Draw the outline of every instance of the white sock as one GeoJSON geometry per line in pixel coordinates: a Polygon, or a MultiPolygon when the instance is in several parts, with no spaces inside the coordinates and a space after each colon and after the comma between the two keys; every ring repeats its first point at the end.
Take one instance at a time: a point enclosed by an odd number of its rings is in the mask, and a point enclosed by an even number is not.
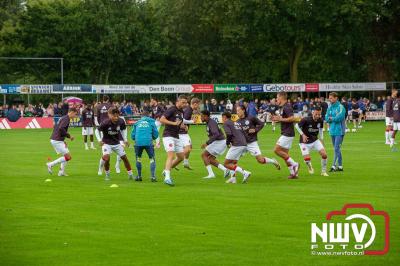
{"type": "Polygon", "coordinates": [[[84,144],[86,149],[88,149],[88,144],[85,142],[84,144]]]}
{"type": "Polygon", "coordinates": [[[170,179],[170,171],[168,170],[164,170],[165,175],[165,179],[170,179]]]}
{"type": "Polygon", "coordinates": [[[270,159],[271,158],[264,157],[265,163],[266,164],[270,164],[274,163],[274,160],[270,159]]]}
{"type": "Polygon", "coordinates": [[[65,162],[61,162],[60,170],[63,174],[64,173],[67,162],[68,161],[63,161],[65,162]]]}
{"type": "Polygon", "coordinates": [[[64,157],[65,156],[61,157],[49,163],[50,166],[53,166],[59,163],[65,162],[66,161],[64,157]]]}
{"type": "Polygon", "coordinates": [[[99,167],[100,172],[103,168],[105,163],[105,162],[102,158],[100,158],[99,167]]]}
{"type": "Polygon", "coordinates": [[[120,168],[120,163],[121,159],[118,155],[117,157],[116,164],[115,163],[115,168],[119,168],[118,169],[120,168]]]}
{"type": "Polygon", "coordinates": [[[95,143],[91,142],[91,148],[94,148],[94,144],[95,143]]]}
{"type": "Polygon", "coordinates": [[[110,170],[106,171],[105,170],[106,175],[110,175],[110,170]]]}
{"type": "Polygon", "coordinates": [[[210,176],[214,176],[214,171],[213,173],[212,166],[211,165],[207,165],[206,168],[208,172],[209,177],[210,176]]]}
{"type": "Polygon", "coordinates": [[[394,140],[396,140],[392,137],[390,137],[390,146],[393,146],[394,144],[394,140]]]}
{"type": "Polygon", "coordinates": [[[218,164],[218,168],[225,172],[226,171],[226,167],[221,164],[218,164]]]}
{"type": "Polygon", "coordinates": [[[327,159],[321,159],[321,164],[322,172],[326,172],[327,163],[327,159]]]}
{"type": "Polygon", "coordinates": [[[189,164],[189,160],[185,158],[184,161],[184,165],[188,165],[189,164]]]}
{"type": "Polygon", "coordinates": [[[294,170],[292,166],[288,166],[289,171],[292,176],[294,174],[294,170]]]}
{"type": "Polygon", "coordinates": [[[244,171],[241,167],[237,166],[236,167],[235,172],[238,172],[242,174],[244,173],[244,171]]]}
{"type": "Polygon", "coordinates": [[[130,177],[132,174],[132,170],[130,170],[128,171],[127,172],[130,177]]]}
{"type": "Polygon", "coordinates": [[[292,166],[296,164],[296,162],[290,157],[285,161],[291,165],[289,166],[292,166]]]}
{"type": "Polygon", "coordinates": [[[231,178],[234,177],[235,173],[235,171],[231,170],[230,171],[230,176],[231,178]]]}

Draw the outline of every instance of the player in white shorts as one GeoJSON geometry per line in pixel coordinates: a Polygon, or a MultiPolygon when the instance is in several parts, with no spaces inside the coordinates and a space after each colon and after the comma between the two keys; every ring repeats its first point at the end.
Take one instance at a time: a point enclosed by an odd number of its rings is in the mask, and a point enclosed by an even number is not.
{"type": "Polygon", "coordinates": [[[327,154],[325,149],[321,141],[323,138],[323,126],[322,111],[321,107],[316,107],[312,113],[312,117],[306,117],[302,119],[299,123],[294,126],[300,135],[300,144],[299,144],[304,161],[308,168],[310,174],[315,173],[311,162],[310,151],[314,150],[318,151],[321,157],[321,176],[328,176],[326,171],[327,163],[327,154]],[[320,138],[318,140],[318,133],[320,138]]]}
{"type": "Polygon", "coordinates": [[[95,125],[94,118],[94,112],[93,112],[91,104],[87,104],[85,108],[86,109],[83,109],[81,114],[82,130],[82,134],[84,138],[84,142],[85,148],[87,151],[89,149],[87,141],[88,141],[88,136],[90,137],[91,145],[90,149],[96,149],[94,146],[94,123],[95,125]]]}
{"type": "Polygon", "coordinates": [[[194,120],[193,122],[192,117],[194,111],[198,111],[200,102],[201,101],[197,98],[192,98],[190,102],[190,105],[183,109],[183,123],[188,126],[180,128],[179,134],[179,138],[182,142],[184,149],[184,159],[183,164],[184,168],[191,170],[192,170],[189,163],[189,157],[192,150],[192,142],[189,134],[188,133],[190,124],[194,124],[194,120]]]}
{"type": "Polygon", "coordinates": [[[274,152],[280,157],[284,159],[288,167],[290,174],[288,178],[290,179],[294,179],[298,178],[298,175],[300,164],[294,161],[289,155],[289,151],[292,145],[293,140],[295,135],[294,129],[294,125],[293,125],[296,120],[294,116],[292,106],[288,103],[287,98],[287,92],[279,92],[277,95],[277,103],[281,108],[279,111],[279,115],[275,115],[272,117],[272,121],[279,122],[281,123],[281,135],[277,142],[275,146],[274,152]]]}
{"type": "Polygon", "coordinates": [[[167,157],[163,174],[165,176],[164,181],[165,185],[174,186],[174,183],[171,177],[171,169],[177,166],[184,158],[184,152],[183,145],[179,137],[179,129],[187,126],[183,122],[183,109],[187,104],[187,100],[185,96],[181,95],[176,101],[175,105],[167,109],[164,113],[160,119],[160,122],[166,126],[163,133],[163,141],[164,147],[167,153],[167,157]]]}
{"type": "Polygon", "coordinates": [[[47,168],[49,173],[52,174],[52,167],[60,163],[60,169],[57,176],[68,176],[65,172],[65,168],[67,164],[72,158],[65,142],[65,138],[69,138],[72,142],[75,138],[69,134],[68,131],[70,120],[76,117],[78,112],[76,108],[70,108],[67,115],[60,118],[58,122],[55,126],[52,133],[50,142],[57,154],[61,154],[63,156],[51,162],[47,163],[47,168]]]}
{"type": "Polygon", "coordinates": [[[208,179],[215,178],[215,175],[212,169],[212,165],[216,167],[224,172],[224,177],[228,177],[230,170],[216,160],[216,157],[221,155],[225,152],[226,148],[226,141],[225,137],[223,133],[219,127],[217,122],[210,118],[210,113],[207,109],[201,112],[201,118],[202,122],[206,123],[206,127],[207,133],[209,139],[206,143],[202,144],[201,148],[206,150],[201,155],[204,163],[209,174],[203,178],[208,179]]]}
{"type": "Polygon", "coordinates": [[[385,111],[386,115],[385,120],[386,128],[385,132],[386,144],[389,145],[391,144],[391,138],[393,135],[393,103],[396,98],[397,98],[397,93],[398,95],[397,89],[393,88],[389,97],[388,95],[385,105],[385,111]]]}
{"type": "MultiPolygon", "coordinates": [[[[160,121],[160,119],[164,111],[164,107],[160,105],[158,101],[154,98],[152,98],[150,102],[150,105],[152,109],[151,112],[151,116],[154,120],[155,118],[155,124],[158,132],[160,132],[160,129],[162,124],[160,121]]],[[[159,136],[156,140],[156,144],[155,146],[157,149],[160,148],[160,138],[159,136]]]]}
{"type": "Polygon", "coordinates": [[[234,123],[236,128],[242,130],[246,138],[247,145],[247,151],[256,159],[259,164],[273,164],[277,170],[280,170],[280,165],[276,159],[272,158],[264,157],[262,154],[258,144],[258,140],[257,136],[264,126],[264,123],[254,116],[247,117],[246,107],[238,105],[236,109],[239,119],[234,123]]]}
{"type": "Polygon", "coordinates": [[[250,176],[251,172],[245,170],[237,164],[240,157],[244,155],[247,151],[247,143],[246,138],[243,131],[235,127],[234,123],[231,119],[231,113],[227,112],[222,114],[222,120],[224,124],[224,128],[226,136],[226,140],[227,146],[231,146],[230,147],[225,157],[224,165],[227,169],[231,170],[230,173],[230,178],[225,183],[236,183],[236,172],[242,173],[243,177],[242,183],[246,183],[250,176]]]}
{"type": "Polygon", "coordinates": [[[127,147],[129,144],[127,138],[127,130],[125,122],[120,116],[119,110],[115,107],[111,107],[108,111],[109,119],[103,120],[100,125],[96,132],[96,136],[102,146],[102,151],[103,155],[100,160],[98,174],[102,176],[102,172],[103,166],[105,171],[105,179],[106,181],[110,180],[110,157],[111,153],[116,153],[119,158],[123,161],[128,174],[128,179],[133,181],[133,175],[131,167],[123,147],[120,142],[121,136],[127,147]],[[100,135],[99,131],[103,133],[103,136],[100,140],[100,135]]]}

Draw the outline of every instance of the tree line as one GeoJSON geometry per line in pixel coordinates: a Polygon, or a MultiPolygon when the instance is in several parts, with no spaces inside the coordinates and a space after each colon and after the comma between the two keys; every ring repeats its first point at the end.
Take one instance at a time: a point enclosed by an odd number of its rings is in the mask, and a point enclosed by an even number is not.
{"type": "MultiPolygon", "coordinates": [[[[329,1],[307,0],[63,0],[1,0],[0,5],[0,57],[64,57],[64,83],[115,84],[187,83],[318,82],[391,81],[400,79],[400,3],[394,0],[341,0],[329,1]]],[[[0,83],[60,83],[59,61],[17,61],[0,59],[0,83]]]]}

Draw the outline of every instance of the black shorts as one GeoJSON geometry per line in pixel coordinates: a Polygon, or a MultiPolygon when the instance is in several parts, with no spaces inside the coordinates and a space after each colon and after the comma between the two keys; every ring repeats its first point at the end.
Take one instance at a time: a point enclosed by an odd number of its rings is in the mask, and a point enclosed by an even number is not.
{"type": "Polygon", "coordinates": [[[352,119],[359,119],[360,115],[359,113],[352,113],[352,119]]]}

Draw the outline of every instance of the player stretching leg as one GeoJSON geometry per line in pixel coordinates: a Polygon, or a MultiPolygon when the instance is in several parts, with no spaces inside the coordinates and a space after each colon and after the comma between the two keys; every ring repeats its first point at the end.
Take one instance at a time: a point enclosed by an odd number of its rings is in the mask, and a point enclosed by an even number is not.
{"type": "Polygon", "coordinates": [[[247,151],[247,143],[246,138],[243,131],[237,128],[234,123],[231,119],[231,113],[227,112],[222,114],[222,118],[224,125],[224,129],[226,136],[226,144],[230,147],[226,155],[224,165],[227,169],[231,170],[231,177],[225,183],[236,183],[236,172],[242,173],[243,177],[243,183],[246,183],[251,174],[251,172],[245,170],[241,167],[237,165],[238,161],[243,154],[247,151]]]}
{"type": "Polygon", "coordinates": [[[131,137],[135,142],[136,167],[138,172],[138,174],[134,181],[142,181],[142,162],[141,162],[143,151],[144,149],[147,153],[150,161],[151,177],[151,182],[157,182],[155,174],[156,167],[154,147],[153,144],[153,140],[157,139],[159,135],[156,124],[155,125],[155,120],[149,117],[150,115],[146,110],[142,114],[142,118],[134,124],[133,129],[131,133],[131,137]]]}
{"type": "Polygon", "coordinates": [[[100,131],[96,132],[96,136],[99,140],[100,136],[99,132],[103,132],[103,136],[100,142],[102,146],[102,151],[103,155],[99,163],[99,169],[98,174],[101,175],[102,173],[102,168],[104,167],[106,176],[105,177],[106,181],[110,180],[110,154],[114,152],[119,156],[124,163],[126,169],[130,180],[133,179],[132,169],[125,152],[123,147],[120,143],[120,136],[122,136],[126,146],[130,146],[127,140],[127,130],[125,122],[122,118],[119,117],[120,113],[118,109],[112,106],[108,111],[108,115],[109,119],[103,120],[98,129],[100,131]]]}
{"type": "Polygon", "coordinates": [[[391,92],[391,95],[387,97],[387,100],[385,104],[386,118],[385,116],[386,129],[385,134],[386,140],[386,144],[389,145],[391,144],[391,137],[393,134],[393,102],[397,97],[397,89],[393,88],[391,92]]]}
{"type": "Polygon", "coordinates": [[[247,150],[251,155],[255,157],[258,163],[263,164],[273,164],[279,171],[281,167],[279,163],[275,160],[277,159],[264,157],[261,153],[261,151],[258,144],[257,137],[258,132],[264,127],[264,123],[254,116],[248,117],[245,107],[239,105],[236,109],[239,120],[235,122],[235,126],[243,131],[246,138],[247,146],[247,150]]]}
{"type": "Polygon", "coordinates": [[[276,144],[274,150],[275,154],[284,159],[288,167],[290,174],[288,178],[290,179],[294,179],[298,178],[298,174],[300,165],[292,159],[289,155],[289,151],[292,145],[293,140],[295,135],[294,129],[294,125],[293,125],[296,120],[293,114],[293,110],[291,106],[287,100],[287,92],[279,92],[277,95],[277,102],[280,107],[279,114],[272,117],[273,121],[281,123],[281,135],[276,144]]]}
{"type": "Polygon", "coordinates": [[[70,108],[67,115],[61,117],[57,124],[54,128],[52,133],[50,142],[57,154],[61,154],[63,156],[51,162],[47,163],[47,168],[49,173],[52,174],[52,167],[60,163],[61,164],[60,169],[57,176],[67,176],[65,172],[65,168],[68,161],[72,159],[68,148],[65,142],[65,138],[69,138],[72,142],[75,138],[69,134],[68,131],[70,120],[76,117],[78,112],[76,108],[70,108]]]}
{"type": "Polygon", "coordinates": [[[179,131],[181,127],[186,127],[183,123],[183,109],[187,104],[187,100],[185,96],[181,95],[176,101],[175,105],[167,109],[164,113],[160,119],[160,122],[166,126],[163,133],[163,141],[164,147],[167,153],[167,157],[163,174],[165,176],[164,183],[170,186],[174,186],[174,182],[171,178],[170,172],[172,168],[178,165],[184,158],[184,153],[182,141],[179,138],[179,131]],[[175,155],[177,157],[174,159],[175,155]]]}
{"type": "Polygon", "coordinates": [[[84,141],[85,149],[87,150],[89,149],[87,141],[89,135],[91,144],[90,147],[92,149],[96,149],[94,146],[94,129],[93,131],[94,123],[94,115],[91,104],[87,104],[85,109],[82,112],[82,134],[84,137],[84,141]]]}
{"type": "MultiPolygon", "coordinates": [[[[150,103],[152,110],[152,118],[155,119],[155,124],[158,132],[160,132],[161,125],[160,119],[164,111],[164,109],[158,102],[155,98],[152,98],[150,102],[150,103]]],[[[156,140],[156,147],[157,149],[160,148],[160,138],[159,136],[156,140]]]]}
{"type": "Polygon", "coordinates": [[[395,143],[395,137],[398,130],[399,132],[400,128],[400,96],[398,95],[397,94],[397,98],[393,100],[393,131],[392,135],[390,139],[390,148],[393,150],[391,151],[396,151],[398,150],[394,147],[395,143]]]}
{"type": "Polygon", "coordinates": [[[300,143],[299,145],[305,162],[308,168],[310,174],[314,174],[314,170],[311,163],[310,151],[314,150],[318,151],[321,156],[321,176],[329,176],[326,172],[327,164],[327,154],[325,149],[321,141],[319,141],[323,139],[323,127],[324,125],[322,117],[322,111],[321,107],[316,107],[312,113],[312,117],[306,117],[302,119],[299,123],[295,125],[296,130],[300,133],[300,143]],[[318,132],[320,136],[320,139],[318,139],[318,132]]]}
{"type": "Polygon", "coordinates": [[[200,100],[197,98],[192,98],[189,106],[183,109],[183,123],[187,125],[187,127],[184,127],[180,129],[179,134],[179,138],[182,142],[184,147],[184,160],[183,164],[186,169],[192,170],[192,169],[189,164],[189,158],[192,148],[191,138],[190,137],[188,133],[189,127],[189,125],[195,123],[192,119],[193,111],[199,109],[200,100]]]}
{"type": "Polygon", "coordinates": [[[207,109],[201,112],[201,118],[202,122],[206,123],[206,129],[209,140],[206,143],[202,144],[201,148],[206,150],[201,155],[204,163],[209,174],[203,178],[208,179],[215,178],[215,175],[212,169],[212,165],[216,167],[224,172],[225,179],[231,171],[221,164],[216,160],[216,156],[222,155],[226,149],[226,142],[225,137],[223,133],[219,127],[217,122],[210,118],[210,113],[207,109]]]}

